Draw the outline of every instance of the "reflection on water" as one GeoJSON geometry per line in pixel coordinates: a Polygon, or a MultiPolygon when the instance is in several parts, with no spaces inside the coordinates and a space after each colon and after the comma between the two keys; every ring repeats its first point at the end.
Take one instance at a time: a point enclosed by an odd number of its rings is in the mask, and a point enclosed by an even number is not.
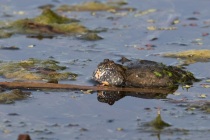
{"type": "Polygon", "coordinates": [[[156,88],[151,88],[143,89],[141,93],[141,91],[135,92],[118,91],[98,91],[97,96],[98,101],[101,102],[106,103],[110,105],[112,105],[117,101],[118,101],[123,98],[127,96],[137,97],[137,98],[154,99],[165,99],[169,93],[170,94],[171,94],[175,92],[178,88],[178,86],[177,86],[172,89],[166,88],[161,89],[163,90],[159,90],[156,88]]]}

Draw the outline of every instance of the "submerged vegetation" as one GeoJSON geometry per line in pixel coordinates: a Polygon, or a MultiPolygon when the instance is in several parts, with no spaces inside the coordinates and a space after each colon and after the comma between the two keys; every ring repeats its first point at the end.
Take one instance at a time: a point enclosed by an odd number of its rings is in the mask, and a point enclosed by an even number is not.
{"type": "Polygon", "coordinates": [[[86,33],[88,34],[84,34],[79,37],[79,39],[90,41],[102,40],[103,38],[98,35],[95,33],[86,33]]]}
{"type": "Polygon", "coordinates": [[[1,75],[6,78],[10,79],[21,80],[45,80],[49,81],[69,79],[76,79],[77,75],[77,74],[69,72],[59,72],[66,69],[66,67],[64,66],[60,66],[58,62],[53,60],[40,60],[31,58],[31,59],[26,60],[18,62],[4,62],[0,63],[0,75],[1,75]]]}
{"type": "Polygon", "coordinates": [[[1,92],[0,95],[0,104],[9,104],[13,103],[17,100],[23,100],[29,97],[30,97],[31,93],[32,92],[25,92],[18,89],[13,89],[15,90],[12,90],[8,92],[1,92]]]}

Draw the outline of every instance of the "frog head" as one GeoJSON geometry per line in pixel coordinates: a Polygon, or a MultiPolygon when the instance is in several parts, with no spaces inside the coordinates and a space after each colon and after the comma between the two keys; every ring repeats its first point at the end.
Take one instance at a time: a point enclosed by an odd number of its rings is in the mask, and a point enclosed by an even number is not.
{"type": "Polygon", "coordinates": [[[123,85],[123,84],[125,80],[124,72],[124,68],[121,65],[117,64],[113,61],[108,59],[104,59],[104,61],[99,64],[96,69],[93,73],[93,79],[101,84],[106,85],[116,86],[120,86],[123,85]]]}

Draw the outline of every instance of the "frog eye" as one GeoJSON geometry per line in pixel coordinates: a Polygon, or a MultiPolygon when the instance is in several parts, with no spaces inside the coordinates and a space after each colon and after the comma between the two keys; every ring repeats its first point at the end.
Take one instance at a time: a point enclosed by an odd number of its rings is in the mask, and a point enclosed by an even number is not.
{"type": "Polygon", "coordinates": [[[109,59],[104,59],[104,62],[109,62],[109,59]]]}
{"type": "Polygon", "coordinates": [[[102,62],[107,63],[114,64],[114,61],[108,59],[104,59],[104,61],[102,62]]]}

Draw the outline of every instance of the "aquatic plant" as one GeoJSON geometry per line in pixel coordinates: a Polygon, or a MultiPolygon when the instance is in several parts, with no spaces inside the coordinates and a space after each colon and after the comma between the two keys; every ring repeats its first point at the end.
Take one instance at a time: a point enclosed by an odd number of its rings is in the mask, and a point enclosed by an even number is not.
{"type": "Polygon", "coordinates": [[[50,9],[44,9],[42,13],[38,16],[34,18],[30,18],[22,19],[12,22],[10,25],[14,33],[31,34],[75,34],[84,33],[88,31],[88,29],[78,23],[79,21],[77,20],[61,16],[57,14],[50,9]]]}
{"type": "Polygon", "coordinates": [[[76,79],[77,75],[77,74],[70,72],[61,72],[63,73],[59,72],[66,69],[66,67],[64,66],[60,66],[58,61],[52,60],[44,60],[34,59],[32,58],[30,59],[18,62],[4,62],[0,63],[0,75],[1,75],[6,78],[10,79],[21,80],[46,80],[50,81],[57,80],[72,79],[76,79]]]}
{"type": "Polygon", "coordinates": [[[3,92],[0,93],[0,104],[9,104],[13,103],[17,100],[23,100],[28,98],[29,96],[30,98],[31,92],[25,92],[19,89],[14,89],[14,90],[3,92]]]}
{"type": "Polygon", "coordinates": [[[70,5],[62,5],[58,8],[56,9],[59,11],[65,12],[70,11],[113,11],[111,12],[122,10],[133,11],[136,9],[132,8],[129,7],[125,8],[121,6],[128,4],[127,3],[123,1],[115,2],[104,2],[104,3],[97,1],[91,1],[89,2],[85,2],[80,4],[70,5]]]}
{"type": "Polygon", "coordinates": [[[161,55],[164,57],[179,58],[183,59],[184,60],[183,64],[190,64],[198,62],[206,62],[210,61],[210,50],[206,49],[201,49],[203,50],[189,50],[177,52],[165,53],[161,55]]]}

